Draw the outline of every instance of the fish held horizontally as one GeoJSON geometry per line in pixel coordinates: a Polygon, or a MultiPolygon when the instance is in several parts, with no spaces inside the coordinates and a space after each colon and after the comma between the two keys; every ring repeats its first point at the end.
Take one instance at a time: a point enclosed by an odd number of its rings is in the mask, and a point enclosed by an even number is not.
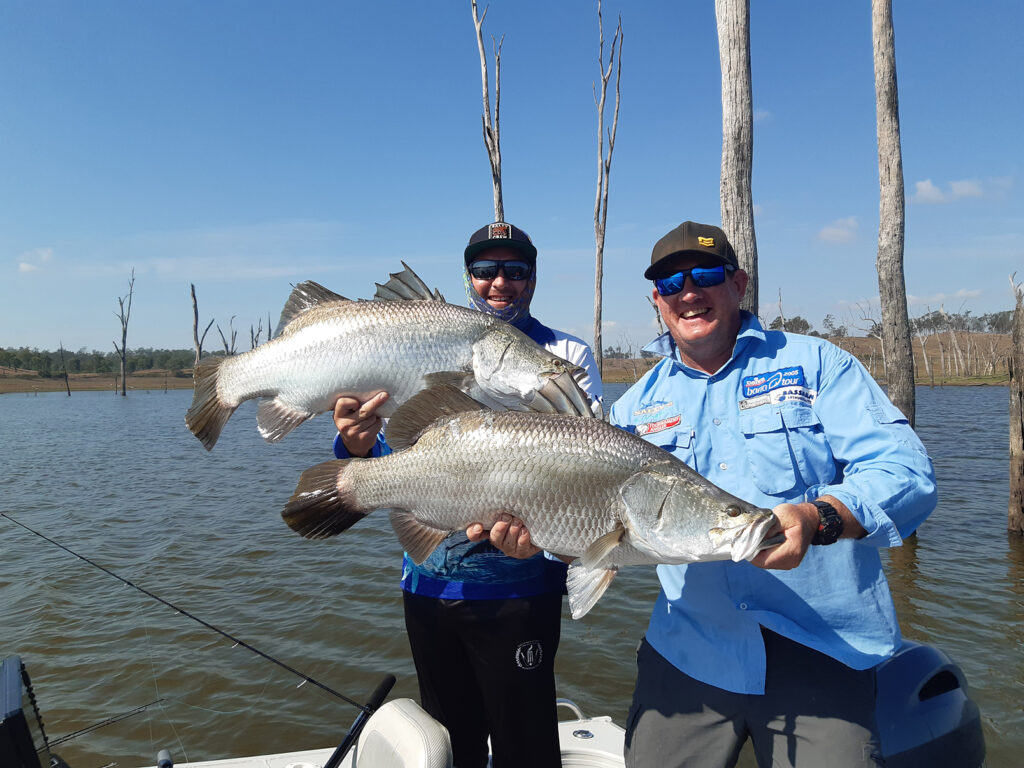
{"type": "Polygon", "coordinates": [[[385,390],[391,397],[378,412],[385,417],[415,393],[435,383],[449,383],[495,409],[526,409],[588,416],[597,410],[577,382],[585,371],[547,351],[516,328],[487,314],[446,303],[439,291],[432,292],[403,261],[404,270],[378,289],[374,300],[351,301],[311,281],[297,285],[285,306],[275,339],[237,356],[204,358],[194,369],[194,400],[185,417],[186,425],[208,450],[212,449],[229,417],[243,401],[261,397],[257,421],[262,437],[275,443],[302,422],[332,408],[339,395],[353,395],[364,399],[385,390]]]}
{"type": "Polygon", "coordinates": [[[489,527],[501,512],[523,519],[537,547],[572,558],[567,583],[573,618],[581,618],[603,594],[621,565],[748,559],[779,540],[765,537],[776,521],[774,515],[728,494],[662,449],[598,419],[552,414],[490,411],[451,386],[438,385],[418,394],[397,410],[387,426],[387,440],[395,452],[382,458],[333,460],[305,470],[282,515],[289,526],[307,538],[322,538],[340,533],[374,510],[387,509],[401,544],[415,562],[422,562],[446,536],[478,521],[489,527]]]}

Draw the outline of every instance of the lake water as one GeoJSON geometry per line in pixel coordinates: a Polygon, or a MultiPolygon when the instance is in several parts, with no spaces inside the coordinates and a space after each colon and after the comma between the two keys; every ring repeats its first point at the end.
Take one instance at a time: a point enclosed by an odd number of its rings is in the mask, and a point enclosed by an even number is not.
{"type": "MultiPolygon", "coordinates": [[[[391,697],[418,695],[406,640],[399,587],[401,551],[385,516],[370,516],[341,537],[309,542],[290,531],[278,515],[302,470],[331,457],[332,421],[321,415],[273,446],[263,442],[256,432],[254,403],[243,404],[209,454],[182,424],[191,391],[131,391],[126,399],[107,392],[1,396],[0,408],[0,510],[80,554],[349,697],[362,701],[389,671],[399,678],[391,697]]],[[[51,741],[144,706],[144,711],[69,740],[55,749],[74,768],[151,765],[158,750],[167,747],[178,762],[337,745],[357,712],[352,706],[276,666],[0,517],[0,655],[19,653],[29,668],[51,741]]],[[[1024,741],[1024,543],[1006,534],[1008,483],[1008,393],[1005,387],[918,389],[918,429],[936,464],[940,505],[912,543],[887,555],[887,568],[906,637],[936,644],[962,665],[982,712],[989,766],[1021,766],[1024,741]]],[[[565,618],[557,666],[558,695],[576,700],[587,714],[607,714],[623,725],[632,690],[635,644],[643,632],[657,588],[654,568],[625,569],[593,611],[580,622],[565,618]]],[[[609,384],[609,403],[624,387],[609,384]]]]}

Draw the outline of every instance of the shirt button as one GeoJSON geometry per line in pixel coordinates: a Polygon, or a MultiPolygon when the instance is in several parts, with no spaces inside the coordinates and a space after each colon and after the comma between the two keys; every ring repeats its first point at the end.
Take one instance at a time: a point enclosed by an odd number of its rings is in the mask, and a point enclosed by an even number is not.
{"type": "Polygon", "coordinates": [[[713,420],[713,424],[718,425],[722,424],[721,423],[721,420],[718,418],[714,418],[713,420]]]}
{"type": "Polygon", "coordinates": [[[748,606],[748,604],[744,602],[739,604],[739,606],[738,606],[740,610],[747,610],[748,606]]]}
{"type": "Polygon", "coordinates": [[[723,462],[719,464],[719,468],[722,470],[727,470],[728,468],[728,464],[724,462],[723,462]]]}

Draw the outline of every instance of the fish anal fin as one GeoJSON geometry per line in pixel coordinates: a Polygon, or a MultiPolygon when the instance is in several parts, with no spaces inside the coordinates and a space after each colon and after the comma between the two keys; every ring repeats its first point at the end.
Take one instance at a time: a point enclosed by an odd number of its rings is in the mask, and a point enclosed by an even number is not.
{"type": "Polygon", "coordinates": [[[402,260],[403,271],[399,273],[391,273],[389,281],[385,284],[376,283],[375,300],[393,300],[406,301],[413,300],[446,301],[438,290],[431,291],[421,278],[402,260]]]}
{"type": "Polygon", "coordinates": [[[392,509],[389,514],[391,523],[404,550],[417,565],[421,564],[452,531],[442,530],[428,526],[416,519],[410,511],[402,509],[392,509]]]}
{"type": "Polygon", "coordinates": [[[295,286],[284,307],[277,327],[274,333],[275,337],[279,336],[287,325],[298,316],[315,307],[328,302],[337,301],[349,301],[346,298],[328,289],[314,281],[304,281],[295,286]]]}
{"type": "MultiPolygon", "coordinates": [[[[391,417],[386,428],[386,435],[389,446],[394,450],[401,450],[414,444],[425,429],[439,418],[469,411],[489,409],[450,383],[439,383],[431,386],[419,392],[400,406],[391,417]]],[[[427,379],[464,378],[466,374],[455,372],[443,372],[429,375],[427,379]]]]}
{"type": "Polygon", "coordinates": [[[315,415],[306,411],[296,409],[283,403],[276,399],[262,399],[258,406],[257,421],[258,429],[262,437],[268,442],[274,443],[280,440],[297,426],[315,415]]]}
{"type": "Polygon", "coordinates": [[[282,511],[282,516],[288,526],[306,538],[324,538],[341,533],[363,518],[369,511],[356,508],[339,493],[339,480],[347,465],[354,459],[328,461],[311,467],[302,473],[295,490],[282,511]]]}
{"type": "Polygon", "coordinates": [[[618,570],[615,566],[607,568],[586,568],[579,558],[570,563],[567,574],[567,588],[572,619],[580,619],[592,608],[604,593],[613,580],[618,570]]]}
{"type": "Polygon", "coordinates": [[[622,541],[626,533],[625,527],[619,524],[612,530],[603,535],[590,544],[582,556],[580,565],[587,569],[594,569],[599,567],[608,556],[622,541]]]}

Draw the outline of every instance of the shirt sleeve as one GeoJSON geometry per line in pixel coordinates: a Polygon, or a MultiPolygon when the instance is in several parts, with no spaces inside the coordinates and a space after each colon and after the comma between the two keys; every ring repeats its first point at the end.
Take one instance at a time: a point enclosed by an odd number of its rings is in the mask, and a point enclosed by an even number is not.
{"type": "Polygon", "coordinates": [[[933,467],[923,445],[905,417],[891,402],[860,363],[853,357],[843,353],[825,365],[814,405],[839,472],[834,482],[807,487],[805,498],[809,501],[824,495],[834,496],[847,506],[867,532],[867,536],[859,541],[877,546],[897,546],[923,522],[935,507],[937,496],[933,467]]]}
{"type": "MultiPolygon", "coordinates": [[[[370,457],[377,458],[391,453],[391,449],[387,444],[384,437],[384,432],[383,430],[377,434],[375,443],[372,447],[370,457]]],[[[353,458],[345,446],[340,434],[335,435],[333,446],[333,451],[336,458],[341,459],[353,458]]]]}

